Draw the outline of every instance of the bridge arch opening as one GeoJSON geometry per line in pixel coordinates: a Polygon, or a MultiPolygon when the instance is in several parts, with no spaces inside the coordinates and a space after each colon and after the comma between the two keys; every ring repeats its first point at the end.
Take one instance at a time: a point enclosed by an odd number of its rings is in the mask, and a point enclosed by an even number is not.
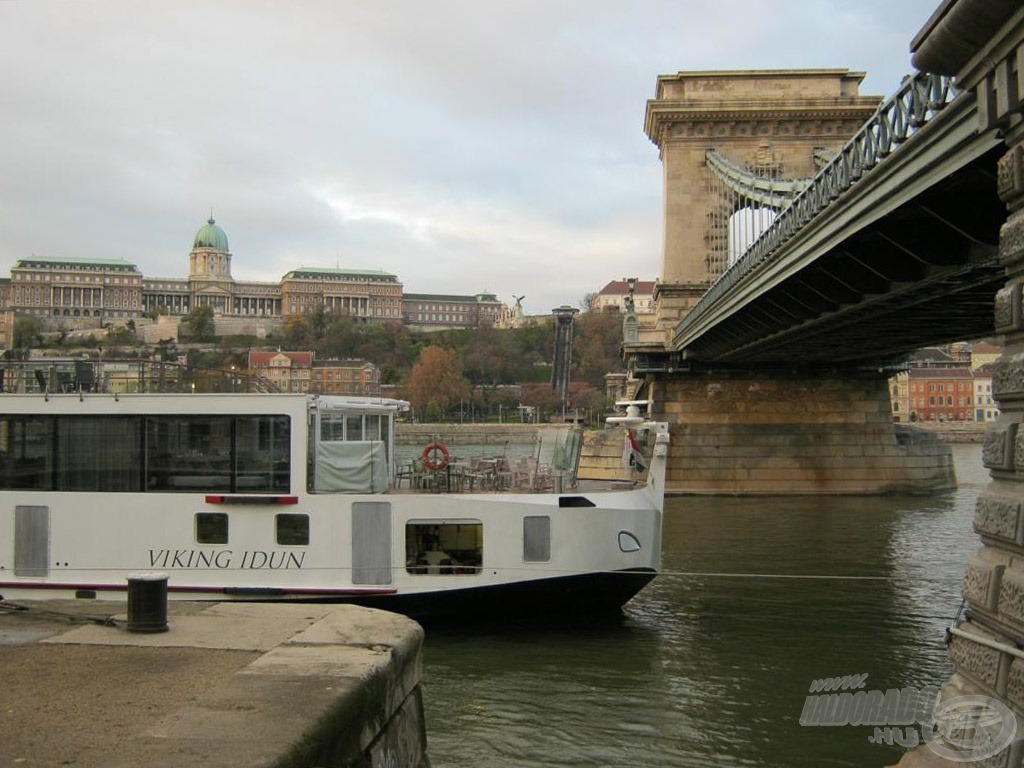
{"type": "Polygon", "coordinates": [[[731,267],[772,223],[778,214],[774,208],[753,204],[737,209],[729,218],[728,225],[728,267],[731,267]]]}

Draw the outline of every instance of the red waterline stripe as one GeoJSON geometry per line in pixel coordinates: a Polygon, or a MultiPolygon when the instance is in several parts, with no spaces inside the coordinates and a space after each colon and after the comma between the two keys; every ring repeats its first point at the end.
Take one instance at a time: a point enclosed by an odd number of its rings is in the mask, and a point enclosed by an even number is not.
{"type": "Polygon", "coordinates": [[[294,495],[279,496],[259,495],[236,495],[206,494],[205,499],[206,503],[215,504],[250,504],[273,505],[293,505],[298,504],[298,497],[294,495]]]}

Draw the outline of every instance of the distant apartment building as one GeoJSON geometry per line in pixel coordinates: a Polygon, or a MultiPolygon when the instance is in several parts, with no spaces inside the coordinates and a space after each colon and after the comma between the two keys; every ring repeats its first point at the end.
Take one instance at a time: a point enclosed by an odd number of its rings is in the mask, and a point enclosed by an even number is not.
{"type": "MultiPolygon", "coordinates": [[[[628,280],[622,280],[614,280],[605,285],[594,297],[593,311],[624,311],[626,298],[629,294],[628,280]]],[[[655,281],[636,280],[633,297],[634,303],[634,309],[636,313],[652,313],[656,311],[654,300],[655,281]]]]}
{"type": "Polygon", "coordinates": [[[971,367],[976,370],[994,363],[1002,353],[1001,348],[987,342],[979,342],[972,345],[970,352],[971,367]]]}
{"type": "Polygon", "coordinates": [[[248,358],[249,373],[267,380],[274,391],[335,395],[380,396],[380,372],[377,366],[365,360],[348,359],[342,360],[317,360],[311,351],[250,351],[248,358]]]}
{"type": "Polygon", "coordinates": [[[13,311],[9,310],[0,310],[0,350],[5,350],[13,347],[14,337],[14,328],[15,316],[13,311]]]}
{"type": "Polygon", "coordinates": [[[320,360],[314,358],[310,378],[310,392],[325,395],[349,395],[379,397],[381,392],[380,369],[369,361],[354,359],[334,360],[328,359],[320,360]]]}
{"type": "Polygon", "coordinates": [[[992,386],[992,363],[987,363],[974,370],[974,421],[979,422],[984,422],[988,423],[995,422],[999,415],[1000,411],[993,397],[992,386]]]}
{"type": "Polygon", "coordinates": [[[894,422],[910,422],[909,376],[907,371],[902,371],[889,378],[890,399],[894,422]]]}
{"type": "Polygon", "coordinates": [[[496,298],[495,294],[484,292],[473,295],[434,294],[405,293],[403,297],[402,318],[406,325],[427,329],[467,328],[498,325],[509,313],[508,307],[496,298]]]}
{"type": "Polygon", "coordinates": [[[985,342],[961,342],[941,348],[932,347],[919,350],[909,357],[910,368],[890,378],[890,394],[894,420],[901,422],[932,421],[961,421],[994,422],[1000,413],[992,393],[992,364],[1001,354],[1001,348],[985,342]]]}
{"type": "Polygon", "coordinates": [[[258,376],[268,381],[274,391],[309,393],[310,373],[312,369],[313,353],[308,351],[286,352],[280,351],[250,351],[248,355],[248,371],[250,375],[258,376]]]}
{"type": "Polygon", "coordinates": [[[940,421],[975,421],[975,373],[967,366],[944,366],[912,368],[900,373],[889,382],[894,419],[901,422],[940,421]]]}

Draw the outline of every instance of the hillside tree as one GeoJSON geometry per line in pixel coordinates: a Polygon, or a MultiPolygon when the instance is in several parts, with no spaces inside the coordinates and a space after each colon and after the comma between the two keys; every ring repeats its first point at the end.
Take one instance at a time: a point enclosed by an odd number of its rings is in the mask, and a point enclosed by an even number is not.
{"type": "Polygon", "coordinates": [[[455,350],[432,346],[428,346],[421,351],[419,359],[413,366],[408,379],[407,389],[411,403],[417,412],[422,414],[429,410],[434,411],[438,408],[443,416],[453,404],[470,398],[470,384],[462,373],[459,357],[455,350]]]}

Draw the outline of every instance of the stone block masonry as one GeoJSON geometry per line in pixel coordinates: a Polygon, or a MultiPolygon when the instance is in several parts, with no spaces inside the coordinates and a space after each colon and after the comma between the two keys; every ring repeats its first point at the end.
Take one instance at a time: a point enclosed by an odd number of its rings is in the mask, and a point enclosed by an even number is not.
{"type": "MultiPolygon", "coordinates": [[[[1012,712],[1013,722],[991,719],[983,725],[975,742],[998,741],[1006,731],[1012,740],[1004,749],[981,760],[956,764],[1020,768],[1024,752],[1024,601],[1024,442],[1020,425],[1024,420],[1024,291],[1024,91],[1020,88],[1024,55],[1024,12],[1019,3],[993,3],[982,0],[964,0],[943,6],[943,13],[935,13],[913,43],[914,63],[920,70],[955,75],[959,92],[978,101],[978,131],[1001,129],[1007,150],[999,159],[995,174],[1000,198],[1007,204],[1008,216],[1000,231],[999,260],[1006,271],[1006,284],[994,296],[994,325],[1004,347],[993,374],[993,394],[1001,413],[985,435],[981,457],[992,478],[977,497],[973,526],[982,546],[966,565],[962,586],[966,619],[953,629],[949,651],[955,672],[939,694],[943,705],[965,695],[996,698],[1012,712]]],[[[936,765],[923,746],[900,759],[900,768],[936,765]]],[[[990,713],[993,707],[977,705],[972,712],[961,706],[957,713],[963,723],[990,713]]]]}
{"type": "Polygon", "coordinates": [[[367,766],[428,767],[420,682],[423,629],[405,616],[353,606],[286,604],[170,602],[168,632],[152,634],[127,632],[118,614],[99,624],[100,612],[117,603],[78,600],[21,602],[17,611],[0,611],[0,635],[9,639],[0,646],[0,664],[5,670],[0,696],[0,765],[66,765],[90,768],[356,768],[367,766]]]}
{"type": "Polygon", "coordinates": [[[667,492],[679,494],[836,494],[929,493],[956,487],[951,451],[932,434],[893,422],[886,378],[882,373],[858,371],[827,372],[757,371],[719,368],[709,371],[674,373],[654,381],[655,419],[670,421],[672,438],[667,478],[667,492]]]}

